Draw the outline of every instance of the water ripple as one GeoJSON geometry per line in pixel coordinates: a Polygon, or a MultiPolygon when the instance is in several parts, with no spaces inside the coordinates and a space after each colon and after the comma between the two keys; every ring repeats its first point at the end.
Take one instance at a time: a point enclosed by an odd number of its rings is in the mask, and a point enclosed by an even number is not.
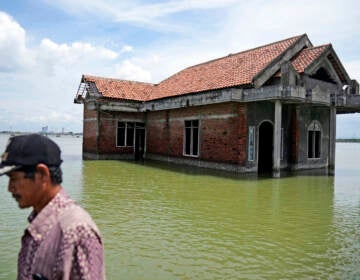
{"type": "MultiPolygon", "coordinates": [[[[182,280],[195,279],[360,279],[360,178],[358,172],[342,173],[340,161],[340,174],[334,178],[323,176],[301,176],[284,178],[280,180],[266,179],[242,178],[195,169],[189,169],[159,164],[139,164],[115,161],[81,161],[71,156],[71,145],[66,143],[69,162],[64,162],[64,185],[67,191],[81,203],[91,214],[101,230],[105,244],[107,279],[178,279],[182,280]]],[[[0,279],[15,279],[16,259],[21,233],[26,224],[27,212],[20,211],[6,192],[6,188],[2,188],[0,213],[0,279]]]]}

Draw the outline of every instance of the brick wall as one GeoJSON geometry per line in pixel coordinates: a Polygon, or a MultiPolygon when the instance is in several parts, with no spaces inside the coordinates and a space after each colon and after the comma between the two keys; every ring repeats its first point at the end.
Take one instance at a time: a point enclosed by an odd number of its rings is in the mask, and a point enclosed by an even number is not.
{"type": "Polygon", "coordinates": [[[97,125],[98,127],[97,118],[97,114],[96,110],[93,110],[89,109],[89,107],[87,103],[84,104],[83,119],[83,152],[88,153],[97,153],[97,125]]]}
{"type": "Polygon", "coordinates": [[[142,113],[107,112],[102,111],[98,113],[95,109],[89,109],[89,107],[86,103],[84,106],[83,141],[83,152],[87,153],[98,154],[133,154],[133,147],[116,147],[117,122],[118,120],[144,122],[144,114],[142,113]]]}
{"type": "Polygon", "coordinates": [[[207,161],[245,165],[247,156],[247,122],[246,105],[235,103],[222,104],[196,107],[191,107],[173,110],[152,112],[148,112],[146,116],[142,113],[106,112],[101,112],[97,113],[96,110],[90,110],[85,103],[84,110],[84,134],[83,151],[87,153],[102,154],[133,154],[133,147],[116,147],[116,139],[117,121],[146,121],[146,149],[147,153],[156,154],[166,156],[188,158],[183,155],[184,135],[184,124],[185,120],[194,119],[200,120],[200,142],[199,159],[207,161]]]}
{"type": "Polygon", "coordinates": [[[168,116],[168,111],[160,111],[158,112],[154,112],[148,113],[147,117],[146,130],[146,148],[147,152],[163,155],[168,155],[169,151],[168,152],[169,146],[169,123],[167,122],[168,116]]]}
{"type": "Polygon", "coordinates": [[[99,152],[102,154],[116,153],[118,152],[116,146],[116,135],[117,123],[116,116],[109,114],[101,112],[100,115],[100,127],[99,148],[99,152]]]}
{"type": "Polygon", "coordinates": [[[235,103],[222,104],[178,109],[169,111],[149,112],[147,118],[147,153],[165,155],[175,157],[187,157],[183,155],[184,135],[184,121],[190,119],[196,119],[200,120],[200,149],[199,158],[203,160],[219,162],[240,164],[244,165],[246,160],[246,136],[247,131],[246,106],[235,103]]]}
{"type": "Polygon", "coordinates": [[[224,104],[225,106],[220,105],[212,108],[208,108],[210,111],[201,122],[201,158],[205,160],[238,164],[244,165],[246,160],[246,154],[247,122],[245,113],[246,109],[243,105],[235,104],[224,104]],[[210,118],[206,118],[206,116],[210,116],[210,118]]]}

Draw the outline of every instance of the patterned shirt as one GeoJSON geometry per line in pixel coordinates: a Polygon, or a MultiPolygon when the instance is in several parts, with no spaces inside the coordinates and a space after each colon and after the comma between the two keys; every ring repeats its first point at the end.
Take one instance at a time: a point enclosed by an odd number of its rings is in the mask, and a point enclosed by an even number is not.
{"type": "Polygon", "coordinates": [[[33,211],[28,218],[30,224],[24,233],[22,240],[22,244],[18,260],[18,280],[28,280],[33,279],[33,274],[39,274],[45,277],[49,280],[58,279],[66,280],[69,279],[92,279],[100,280],[105,279],[105,274],[103,256],[103,247],[99,231],[89,214],[71,199],[67,195],[62,189],[38,214],[33,211]]]}

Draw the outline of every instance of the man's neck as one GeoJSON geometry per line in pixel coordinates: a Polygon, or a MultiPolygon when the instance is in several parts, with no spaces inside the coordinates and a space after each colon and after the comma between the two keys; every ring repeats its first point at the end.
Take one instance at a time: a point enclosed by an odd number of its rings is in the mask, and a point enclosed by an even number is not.
{"type": "Polygon", "coordinates": [[[44,194],[40,199],[36,206],[33,207],[34,211],[38,214],[59,192],[62,188],[61,185],[55,185],[57,186],[53,186],[46,192],[44,194]]]}

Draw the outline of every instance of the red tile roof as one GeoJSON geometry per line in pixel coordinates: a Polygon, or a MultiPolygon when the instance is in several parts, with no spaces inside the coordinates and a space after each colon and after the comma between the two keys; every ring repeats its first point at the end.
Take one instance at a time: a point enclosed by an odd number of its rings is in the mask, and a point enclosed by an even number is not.
{"type": "Polygon", "coordinates": [[[303,50],[292,60],[292,64],[295,70],[299,73],[303,73],[306,68],[315,60],[326,50],[332,45],[330,44],[326,44],[328,45],[325,45],[309,48],[303,50]]]}
{"type": "Polygon", "coordinates": [[[231,55],[187,68],[183,70],[163,81],[158,85],[156,90],[152,93],[151,98],[155,99],[185,94],[236,86],[250,84],[254,76],[266,67],[272,61],[298,40],[302,36],[297,36],[291,38],[253,49],[231,55]]]}
{"type": "Polygon", "coordinates": [[[106,78],[87,75],[84,75],[83,78],[84,82],[94,82],[98,90],[101,95],[108,98],[121,99],[131,100],[142,101],[149,99],[150,92],[151,92],[154,86],[153,84],[140,82],[123,80],[106,78]]]}
{"type": "MultiPolygon", "coordinates": [[[[193,66],[187,68],[164,80],[158,84],[154,84],[116,79],[112,79],[85,75],[83,77],[83,82],[94,82],[98,90],[103,97],[110,98],[143,101],[163,98],[224,88],[251,84],[253,79],[258,73],[266,68],[271,62],[282,54],[305,35],[301,35],[249,50],[241,52],[193,66]]],[[[292,60],[295,70],[301,73],[331,45],[323,45],[323,46],[307,48],[298,53],[292,60]]]]}

